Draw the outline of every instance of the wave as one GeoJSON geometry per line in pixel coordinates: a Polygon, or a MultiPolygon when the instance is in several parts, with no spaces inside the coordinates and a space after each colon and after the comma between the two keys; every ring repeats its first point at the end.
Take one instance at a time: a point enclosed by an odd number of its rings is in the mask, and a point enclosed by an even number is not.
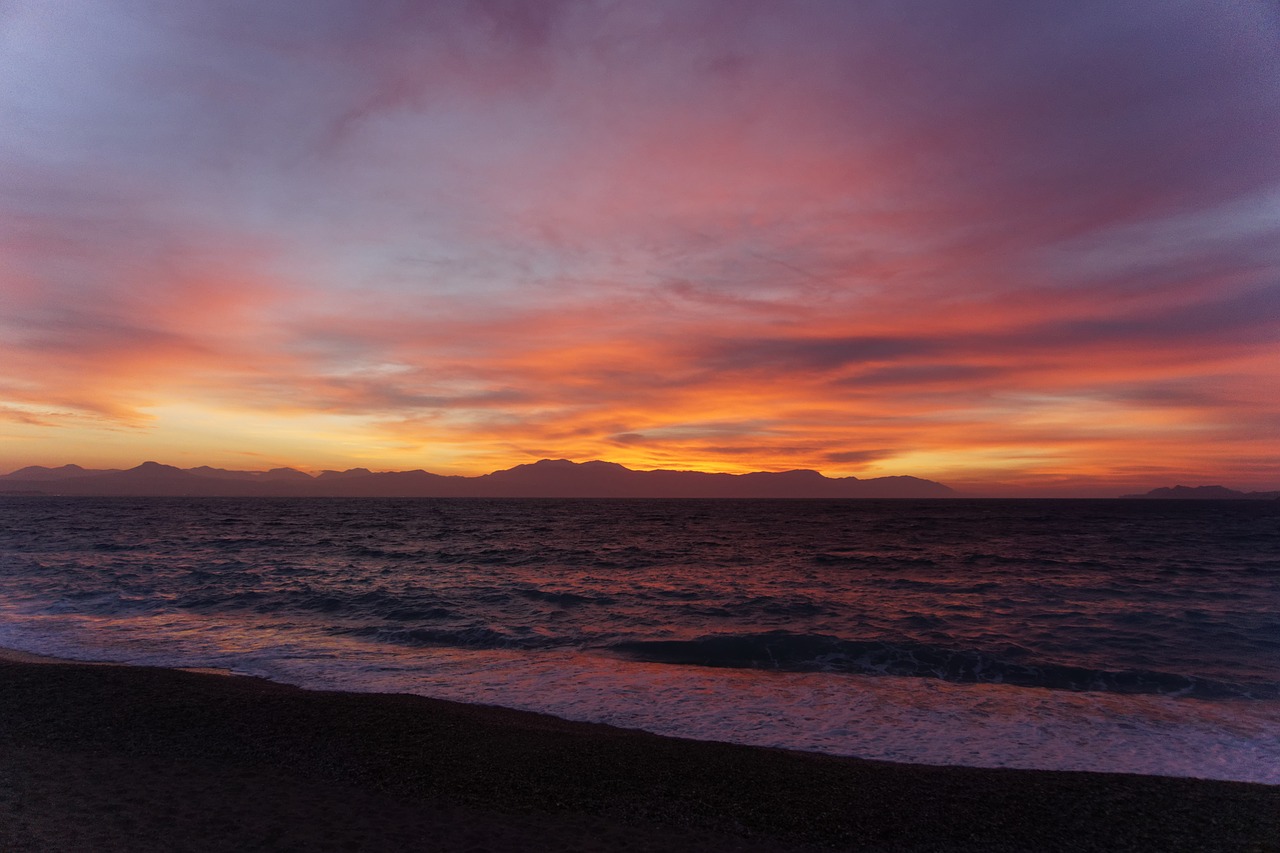
{"type": "Polygon", "coordinates": [[[502,649],[524,651],[542,650],[576,644],[574,638],[536,633],[508,632],[481,625],[471,625],[463,627],[418,628],[401,628],[372,626],[332,629],[335,634],[355,637],[380,643],[418,648],[435,647],[449,647],[476,650],[502,649]]]}
{"type": "Polygon", "coordinates": [[[635,660],[664,664],[934,678],[960,683],[987,683],[1075,691],[1096,691],[1129,694],[1153,694],[1206,699],[1280,699],[1280,684],[1262,682],[1241,684],[1176,673],[1140,670],[1110,671],[1050,662],[1018,661],[996,654],[917,643],[843,639],[833,636],[776,631],[767,633],[710,635],[690,640],[647,640],[618,642],[608,649],[635,660]]]}

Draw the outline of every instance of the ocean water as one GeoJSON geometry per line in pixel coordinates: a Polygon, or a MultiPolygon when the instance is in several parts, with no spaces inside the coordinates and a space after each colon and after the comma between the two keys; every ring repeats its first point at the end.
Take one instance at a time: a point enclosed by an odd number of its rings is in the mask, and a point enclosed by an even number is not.
{"type": "Polygon", "coordinates": [[[676,735],[921,763],[1131,772],[1280,783],[1280,502],[180,499],[0,497],[0,646],[79,659],[223,669],[316,688],[413,693],[520,708],[676,735]]]}

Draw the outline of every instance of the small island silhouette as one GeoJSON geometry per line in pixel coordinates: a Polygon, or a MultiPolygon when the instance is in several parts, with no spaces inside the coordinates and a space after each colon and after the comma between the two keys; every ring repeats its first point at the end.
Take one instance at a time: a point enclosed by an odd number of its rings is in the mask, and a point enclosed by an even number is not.
{"type": "Polygon", "coordinates": [[[1123,499],[1180,499],[1203,500],[1235,500],[1248,499],[1257,500],[1280,499],[1280,491],[1258,491],[1244,492],[1217,485],[1208,485],[1193,487],[1179,485],[1172,487],[1163,487],[1154,489],[1142,494],[1122,495],[1123,499]]]}

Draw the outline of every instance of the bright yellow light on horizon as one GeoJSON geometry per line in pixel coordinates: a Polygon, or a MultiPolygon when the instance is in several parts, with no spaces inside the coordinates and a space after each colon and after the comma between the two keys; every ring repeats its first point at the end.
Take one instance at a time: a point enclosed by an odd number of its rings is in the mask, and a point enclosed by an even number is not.
{"type": "Polygon", "coordinates": [[[57,465],[72,462],[90,467],[130,467],[148,460],[184,467],[206,466],[253,470],[284,466],[310,471],[361,466],[380,469],[423,467],[422,450],[379,439],[365,417],[331,414],[286,414],[222,409],[190,404],[167,404],[143,409],[148,419],[140,425],[105,426],[101,423],[75,423],[55,429],[28,430],[25,443],[33,448],[31,464],[57,465]],[[35,451],[35,438],[59,450],[35,451]],[[63,456],[49,459],[51,451],[63,456]]]}

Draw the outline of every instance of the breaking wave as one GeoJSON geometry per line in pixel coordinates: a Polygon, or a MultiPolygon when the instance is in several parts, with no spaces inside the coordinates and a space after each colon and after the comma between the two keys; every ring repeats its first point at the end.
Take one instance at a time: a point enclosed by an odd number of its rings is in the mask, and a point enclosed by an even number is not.
{"type": "Polygon", "coordinates": [[[1006,656],[967,649],[955,649],[919,643],[840,639],[832,636],[775,631],[766,633],[709,635],[690,640],[623,641],[610,646],[612,651],[635,660],[679,665],[935,678],[958,683],[995,683],[1060,690],[1169,695],[1208,699],[1248,698],[1259,699],[1280,699],[1280,684],[1266,683],[1239,684],[1174,673],[1132,670],[1112,671],[1024,659],[1026,651],[1012,648],[1006,656]]]}

